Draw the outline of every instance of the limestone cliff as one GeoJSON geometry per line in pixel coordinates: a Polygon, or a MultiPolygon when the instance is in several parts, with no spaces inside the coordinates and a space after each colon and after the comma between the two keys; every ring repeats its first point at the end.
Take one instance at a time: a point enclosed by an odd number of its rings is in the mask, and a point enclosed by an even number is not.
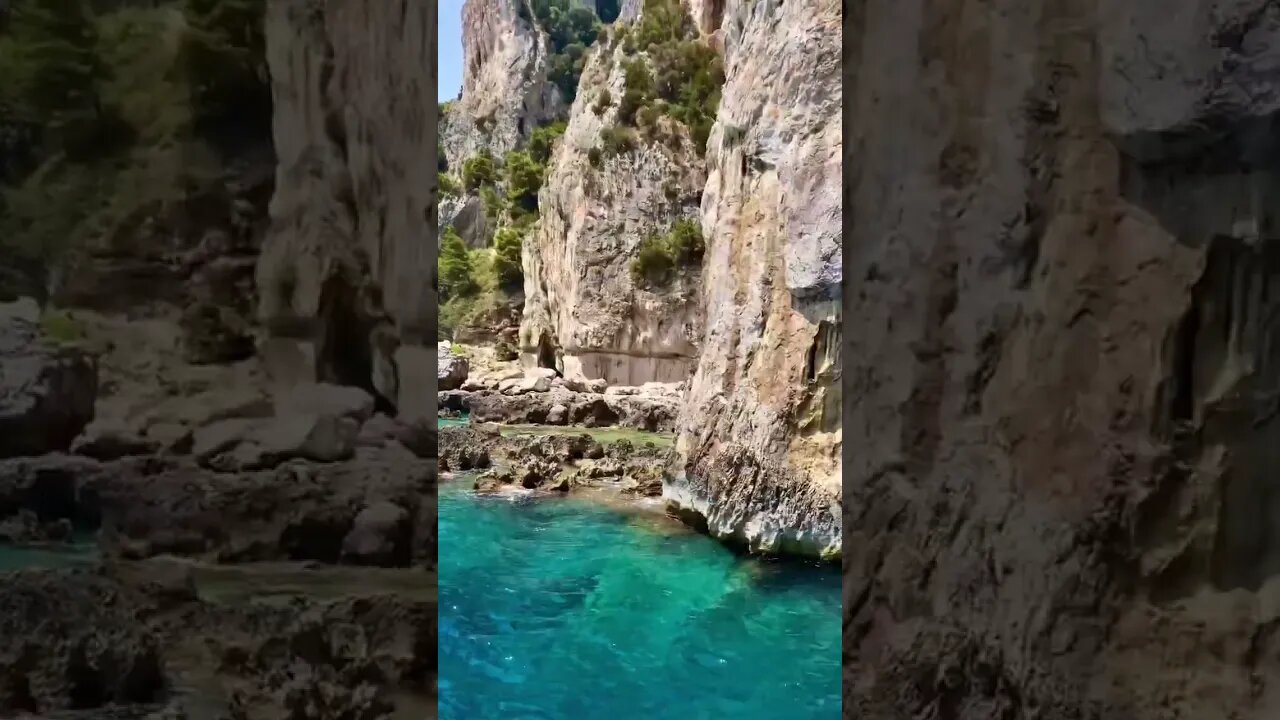
{"type": "Polygon", "coordinates": [[[271,203],[272,228],[258,264],[260,314],[278,340],[266,348],[267,361],[277,375],[309,375],[375,390],[402,410],[426,413],[434,401],[427,375],[435,361],[423,344],[435,334],[434,263],[436,220],[434,143],[436,112],[430,96],[435,64],[435,4],[404,0],[367,3],[350,0],[270,0],[267,21],[267,49],[274,96],[274,136],[279,163],[275,195],[271,203]]]}
{"type": "Polygon", "coordinates": [[[521,10],[526,0],[495,0],[482,2],[472,1],[464,3],[462,19],[463,51],[463,86],[459,100],[450,104],[441,122],[440,138],[449,169],[459,168],[465,159],[485,148],[497,157],[518,147],[535,128],[563,114],[564,102],[558,89],[547,80],[550,50],[549,39],[535,27],[521,10]]]}
{"type": "MultiPolygon", "coordinates": [[[[556,368],[576,388],[593,380],[617,386],[680,382],[686,389],[680,417],[680,460],[664,493],[681,514],[718,537],[759,551],[834,556],[840,552],[840,232],[841,102],[839,7],[834,1],[688,3],[666,0],[627,0],[614,23],[588,47],[564,131],[552,148],[537,201],[536,222],[523,240],[524,305],[518,345],[524,365],[556,368]]],[[[544,50],[536,42],[517,42],[504,4],[472,2],[463,15],[467,57],[493,59],[516,46],[533,57],[502,61],[498,67],[535,67],[544,50]],[[491,16],[506,18],[502,27],[478,21],[491,16]]],[[[489,69],[470,66],[460,106],[467,108],[489,69]]],[[[498,111],[495,122],[528,116],[528,103],[498,111]]],[[[479,223],[468,220],[454,226],[474,246],[479,223]]],[[[528,74],[507,71],[502,77],[526,89],[528,74]]],[[[449,213],[462,219],[469,199],[449,203],[449,213]]],[[[511,88],[492,100],[522,96],[511,88]]]]}
{"type": "Polygon", "coordinates": [[[727,78],[707,153],[708,179],[702,202],[702,224],[707,240],[702,299],[707,329],[681,417],[682,472],[667,487],[667,499],[701,517],[713,534],[762,550],[834,556],[840,552],[840,379],[839,364],[841,255],[841,147],[840,6],[833,0],[806,0],[794,2],[727,2],[719,18],[714,9],[694,10],[704,32],[715,31],[722,45],[727,78]]]}
{"type": "Polygon", "coordinates": [[[584,69],[568,126],[551,162],[547,180],[539,197],[541,217],[538,227],[524,247],[525,304],[520,343],[528,365],[558,366],[568,377],[602,378],[612,385],[640,385],[646,382],[682,382],[689,377],[702,331],[697,272],[676,274],[671,284],[651,289],[632,278],[631,265],[645,239],[666,232],[676,220],[695,217],[704,181],[703,161],[684,129],[665,121],[663,137],[636,136],[634,149],[592,162],[592,149],[599,153],[601,132],[618,124],[618,103],[596,112],[600,97],[623,98],[625,50],[615,34],[612,42],[598,45],[584,69]]]}
{"type": "Polygon", "coordinates": [[[853,450],[846,466],[845,718],[1271,718],[1280,713],[1276,508],[1275,319],[1276,95],[1273,69],[1280,58],[1280,9],[1268,1],[1150,0],[876,0],[848,5],[849,101],[849,312],[843,353],[850,382],[843,416],[853,450]]]}

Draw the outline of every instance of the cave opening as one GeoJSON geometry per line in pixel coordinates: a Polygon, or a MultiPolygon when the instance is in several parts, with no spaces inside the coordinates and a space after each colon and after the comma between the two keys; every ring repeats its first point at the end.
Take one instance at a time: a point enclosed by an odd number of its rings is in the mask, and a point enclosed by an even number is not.
{"type": "Polygon", "coordinates": [[[392,403],[378,392],[373,383],[374,360],[370,323],[366,321],[358,310],[359,297],[356,288],[340,273],[335,273],[326,280],[321,289],[318,314],[320,326],[316,346],[316,382],[359,387],[374,396],[376,407],[383,413],[392,409],[392,403]]]}
{"type": "Polygon", "coordinates": [[[556,355],[555,347],[548,335],[544,333],[540,336],[537,348],[537,362],[539,367],[557,370],[556,355]]]}

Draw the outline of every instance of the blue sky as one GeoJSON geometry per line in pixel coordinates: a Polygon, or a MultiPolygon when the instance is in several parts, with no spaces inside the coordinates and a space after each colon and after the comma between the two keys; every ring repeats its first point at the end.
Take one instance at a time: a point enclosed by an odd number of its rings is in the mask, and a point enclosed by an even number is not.
{"type": "Polygon", "coordinates": [[[438,9],[438,62],[438,101],[457,99],[462,82],[461,11],[463,0],[441,0],[438,9]]]}

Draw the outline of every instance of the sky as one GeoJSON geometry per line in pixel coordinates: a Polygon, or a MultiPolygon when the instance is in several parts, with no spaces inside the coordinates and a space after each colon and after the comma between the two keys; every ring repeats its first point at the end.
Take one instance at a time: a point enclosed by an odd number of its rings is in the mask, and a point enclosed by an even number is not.
{"type": "Polygon", "coordinates": [[[438,20],[438,51],[439,55],[438,80],[438,102],[456,99],[462,84],[463,66],[461,38],[461,11],[464,0],[440,0],[438,20]]]}

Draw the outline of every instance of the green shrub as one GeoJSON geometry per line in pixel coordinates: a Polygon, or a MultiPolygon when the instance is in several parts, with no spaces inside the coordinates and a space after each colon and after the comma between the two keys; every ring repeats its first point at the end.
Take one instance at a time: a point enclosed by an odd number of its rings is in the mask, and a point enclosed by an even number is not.
{"type": "Polygon", "coordinates": [[[499,230],[494,236],[494,245],[493,268],[499,287],[504,288],[516,288],[523,281],[522,262],[521,256],[524,235],[514,228],[506,227],[499,230]]]}
{"type": "Polygon", "coordinates": [[[530,156],[534,161],[545,165],[549,160],[556,141],[564,134],[567,126],[565,122],[559,121],[552,124],[535,129],[530,138],[526,148],[530,156]]]}
{"type": "Polygon", "coordinates": [[[594,168],[600,169],[602,162],[602,154],[599,147],[591,147],[588,152],[588,160],[590,165],[594,168]]]}
{"type": "Polygon", "coordinates": [[[450,298],[440,304],[437,317],[438,323],[438,340],[451,340],[456,329],[465,324],[466,320],[474,314],[477,303],[477,298],[470,296],[450,298]]]}
{"type": "Polygon", "coordinates": [[[456,180],[449,174],[442,172],[438,172],[438,185],[441,195],[445,197],[457,197],[461,195],[461,189],[456,180]]]}
{"type": "Polygon", "coordinates": [[[85,339],[86,333],[83,325],[75,319],[66,311],[48,311],[41,318],[40,325],[42,334],[47,338],[58,343],[69,344],[79,342],[85,339]]]}
{"type": "Polygon", "coordinates": [[[634,282],[641,287],[657,287],[665,285],[669,282],[675,267],[674,261],[661,237],[653,237],[645,240],[641,245],[638,252],[631,265],[631,275],[634,282]]]}
{"type": "Polygon", "coordinates": [[[675,222],[668,235],[668,247],[676,263],[683,265],[693,264],[701,261],[704,250],[704,243],[699,222],[692,220],[686,219],[675,222]]]}
{"type": "Polygon", "coordinates": [[[473,295],[478,288],[474,278],[472,261],[464,242],[451,226],[445,229],[438,257],[438,269],[439,293],[442,299],[448,300],[473,295]]]}
{"type": "Polygon", "coordinates": [[[506,203],[492,185],[486,185],[481,188],[480,195],[485,212],[486,219],[492,224],[496,224],[499,221],[506,210],[506,203]]]}
{"type": "MultiPolygon", "coordinates": [[[[650,126],[653,115],[649,107],[686,125],[698,150],[704,149],[718,108],[724,77],[723,63],[715,51],[699,38],[691,19],[678,0],[645,0],[641,23],[628,38],[636,37],[636,49],[646,52],[652,63],[652,70],[643,58],[632,58],[625,67],[625,91],[619,106],[619,122],[628,125],[650,126]]],[[[632,55],[633,48],[625,48],[632,55]]]]}
{"type": "Polygon", "coordinates": [[[567,0],[532,0],[533,12],[541,28],[551,40],[552,54],[549,60],[549,78],[559,89],[567,102],[572,102],[576,95],[577,87],[585,61],[585,50],[601,37],[603,27],[592,10],[567,0]]]}
{"type": "Polygon", "coordinates": [[[696,221],[687,219],[675,222],[667,233],[646,238],[641,244],[630,268],[633,281],[639,286],[651,288],[665,286],[672,280],[677,270],[700,264],[704,251],[704,243],[699,225],[696,221]]]}
{"type": "Polygon", "coordinates": [[[628,153],[634,150],[637,145],[635,134],[629,128],[612,126],[601,129],[600,137],[602,153],[606,157],[611,157],[628,153]]]}
{"type": "Polygon", "coordinates": [[[597,116],[602,116],[612,104],[612,98],[608,89],[604,89],[598,95],[595,102],[592,107],[593,113],[597,116]]]}
{"type": "Polygon", "coordinates": [[[463,184],[468,191],[479,189],[483,186],[495,184],[498,179],[498,173],[492,156],[486,148],[463,162],[463,184]]]}
{"type": "Polygon", "coordinates": [[[537,209],[537,194],[541,186],[543,174],[543,167],[532,159],[526,151],[511,151],[505,158],[505,188],[508,199],[513,205],[532,211],[537,209]]]}

